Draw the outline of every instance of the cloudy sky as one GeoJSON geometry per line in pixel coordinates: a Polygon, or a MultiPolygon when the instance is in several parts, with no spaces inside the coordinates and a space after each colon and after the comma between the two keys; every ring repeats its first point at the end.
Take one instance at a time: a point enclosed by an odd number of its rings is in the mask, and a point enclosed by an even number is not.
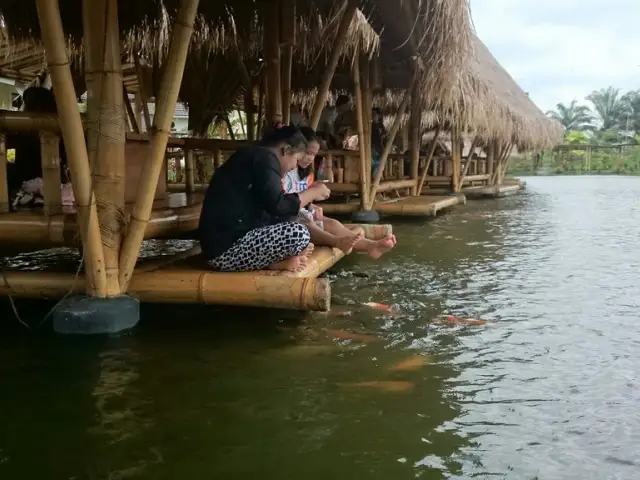
{"type": "Polygon", "coordinates": [[[574,98],[582,101],[591,91],[611,85],[625,90],[640,89],[640,0],[471,0],[473,20],[477,33],[499,61],[543,111],[551,109],[559,102],[568,103],[574,98]]]}

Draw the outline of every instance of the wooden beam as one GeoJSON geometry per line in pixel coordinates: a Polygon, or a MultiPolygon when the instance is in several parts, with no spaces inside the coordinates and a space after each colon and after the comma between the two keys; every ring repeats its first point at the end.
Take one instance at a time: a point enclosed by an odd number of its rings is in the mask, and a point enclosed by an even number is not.
{"type": "Polygon", "coordinates": [[[7,154],[6,150],[5,135],[0,133],[0,213],[5,213],[10,211],[7,166],[8,168],[7,154]]]}
{"type": "Polygon", "coordinates": [[[282,18],[282,40],[285,44],[282,48],[283,53],[282,64],[282,102],[283,124],[289,126],[291,118],[291,93],[292,71],[293,53],[295,41],[296,9],[296,5],[295,0],[282,0],[281,8],[282,18]]]}
{"type": "Polygon", "coordinates": [[[195,168],[194,153],[192,149],[188,149],[184,151],[185,155],[185,189],[187,193],[195,193],[195,168]]]}
{"type": "Polygon", "coordinates": [[[131,126],[134,133],[140,133],[140,129],[138,124],[136,115],[132,106],[126,86],[123,83],[123,96],[126,109],[131,126]]]}
{"type": "Polygon", "coordinates": [[[410,117],[410,178],[415,179],[416,183],[413,188],[411,194],[415,196],[420,194],[417,189],[418,183],[420,150],[422,137],[421,118],[422,111],[421,104],[421,93],[417,79],[418,73],[418,62],[416,62],[416,72],[412,87],[412,99],[410,117]]]}
{"type": "Polygon", "coordinates": [[[281,88],[281,68],[280,63],[281,59],[280,44],[280,8],[281,4],[280,0],[270,0],[270,6],[267,10],[263,26],[264,34],[264,48],[266,56],[267,66],[267,87],[266,91],[267,105],[267,113],[266,117],[274,124],[283,120],[282,111],[281,88]]]}
{"type": "Polygon", "coordinates": [[[138,83],[138,93],[139,93],[142,105],[142,109],[145,126],[145,131],[149,131],[152,127],[149,110],[148,108],[149,98],[147,92],[145,83],[144,72],[140,63],[139,57],[137,52],[133,52],[133,56],[138,83]]]}
{"type": "Polygon", "coordinates": [[[460,180],[461,160],[461,153],[460,142],[461,138],[459,128],[454,122],[451,129],[452,157],[452,167],[451,188],[454,193],[458,193],[461,186],[459,180],[460,180]]]}
{"type": "Polygon", "coordinates": [[[474,151],[479,141],[479,137],[476,135],[473,140],[471,145],[465,166],[465,167],[461,175],[459,183],[460,183],[461,187],[463,183],[468,171],[470,165],[473,158],[474,151]]]}
{"type": "MultiPolygon", "coordinates": [[[[361,86],[360,66],[360,62],[357,60],[353,62],[353,75],[356,110],[357,130],[359,139],[364,139],[364,127],[363,98],[361,86]]],[[[362,210],[366,209],[369,204],[368,199],[368,180],[370,177],[370,171],[367,171],[366,149],[360,143],[359,148],[360,170],[361,198],[360,203],[362,210]]]]}
{"type": "Polygon", "coordinates": [[[355,16],[357,9],[357,4],[355,0],[350,0],[341,19],[337,34],[334,39],[330,57],[324,72],[319,86],[317,95],[311,112],[310,125],[314,130],[318,128],[319,121],[323,110],[326,103],[329,90],[338,62],[343,50],[347,33],[351,23],[355,16]]]}
{"type": "Polygon", "coordinates": [[[45,215],[51,215],[61,213],[62,208],[60,168],[59,143],[59,139],[57,135],[45,132],[40,132],[41,159],[43,175],[43,183],[44,211],[45,215]]]}
{"type": "Polygon", "coordinates": [[[67,53],[67,40],[63,30],[59,7],[57,0],[36,0],[37,11],[41,32],[41,38],[45,48],[48,67],[54,90],[60,125],[73,181],[73,189],[78,211],[78,224],[82,241],[85,267],[87,278],[86,290],[89,295],[106,298],[107,290],[104,256],[97,212],[85,139],[67,53]]]}
{"type": "Polygon", "coordinates": [[[389,155],[393,147],[394,141],[402,123],[402,118],[406,110],[411,99],[411,90],[407,89],[404,93],[403,98],[397,112],[388,136],[386,144],[380,160],[380,164],[377,169],[373,183],[369,200],[369,209],[373,208],[373,203],[379,187],[382,176],[388,160],[389,155]]]}
{"type": "Polygon", "coordinates": [[[426,162],[419,182],[417,188],[417,195],[420,195],[424,186],[424,185],[429,168],[434,156],[435,150],[438,144],[438,138],[442,129],[439,125],[436,130],[433,138],[426,158],[426,162]]]}
{"type": "Polygon", "coordinates": [[[173,116],[184,71],[185,63],[198,7],[199,0],[180,0],[177,17],[173,25],[172,36],[166,65],[172,67],[165,70],[162,80],[159,97],[156,102],[155,124],[152,139],[150,143],[150,155],[142,170],[141,177],[141,184],[138,190],[130,221],[130,225],[124,240],[120,261],[120,286],[125,292],[130,280],[136,263],[146,227],[152,210],[155,193],[161,173],[173,116]]]}

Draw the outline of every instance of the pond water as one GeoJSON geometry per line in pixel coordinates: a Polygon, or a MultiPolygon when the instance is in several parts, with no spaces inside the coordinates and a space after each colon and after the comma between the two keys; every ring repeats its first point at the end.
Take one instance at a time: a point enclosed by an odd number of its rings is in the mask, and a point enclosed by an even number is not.
{"type": "MultiPolygon", "coordinates": [[[[246,309],[144,306],[142,323],[130,334],[109,338],[74,338],[53,336],[48,325],[29,333],[15,321],[7,301],[0,299],[0,479],[286,479],[466,479],[471,478],[544,479],[640,479],[640,326],[638,311],[640,304],[640,177],[541,177],[528,179],[528,192],[511,198],[471,202],[429,222],[396,222],[393,228],[400,241],[396,251],[378,263],[352,255],[333,272],[334,311],[329,314],[305,314],[246,309]],[[450,315],[487,320],[486,325],[449,325],[436,321],[450,315]],[[361,305],[370,301],[397,306],[392,314],[361,305]],[[339,338],[340,328],[360,333],[354,340],[339,338]]],[[[35,326],[49,305],[20,302],[17,307],[24,320],[35,326]]]]}

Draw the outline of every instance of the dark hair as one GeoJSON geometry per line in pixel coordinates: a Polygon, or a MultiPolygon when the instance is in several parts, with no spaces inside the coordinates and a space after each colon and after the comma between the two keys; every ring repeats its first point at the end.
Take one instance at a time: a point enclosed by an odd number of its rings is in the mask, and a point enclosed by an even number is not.
{"type": "Polygon", "coordinates": [[[341,95],[337,98],[336,103],[336,107],[339,107],[348,103],[349,103],[350,99],[351,98],[347,95],[341,95]]]}
{"type": "Polygon", "coordinates": [[[319,135],[310,127],[304,126],[300,126],[302,127],[299,127],[300,132],[302,133],[308,143],[316,142],[319,143],[321,139],[319,135]]]}
{"type": "Polygon", "coordinates": [[[265,134],[261,142],[263,146],[272,147],[288,147],[291,153],[307,152],[308,143],[304,136],[299,129],[294,126],[289,125],[274,129],[270,129],[265,134]]]}
{"type": "MultiPolygon", "coordinates": [[[[302,134],[305,138],[308,144],[316,142],[320,145],[321,138],[312,128],[304,126],[298,128],[302,134]]],[[[314,168],[314,164],[313,161],[310,165],[305,168],[298,166],[298,172],[300,179],[308,177],[314,168]]]]}
{"type": "Polygon", "coordinates": [[[56,113],[57,111],[54,94],[51,90],[44,87],[29,87],[23,92],[22,96],[24,104],[24,111],[46,113],[56,113]]]}

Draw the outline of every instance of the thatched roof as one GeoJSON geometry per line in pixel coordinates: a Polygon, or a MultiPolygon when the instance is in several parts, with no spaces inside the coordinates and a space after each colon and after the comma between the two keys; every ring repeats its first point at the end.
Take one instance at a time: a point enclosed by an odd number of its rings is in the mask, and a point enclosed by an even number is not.
{"type": "Polygon", "coordinates": [[[481,40],[474,34],[474,54],[460,83],[473,86],[464,103],[466,108],[470,111],[469,126],[484,136],[490,136],[504,140],[513,139],[520,151],[531,149],[539,149],[552,147],[561,141],[564,129],[557,122],[548,118],[518,85],[511,76],[498,62],[481,40]]]}

